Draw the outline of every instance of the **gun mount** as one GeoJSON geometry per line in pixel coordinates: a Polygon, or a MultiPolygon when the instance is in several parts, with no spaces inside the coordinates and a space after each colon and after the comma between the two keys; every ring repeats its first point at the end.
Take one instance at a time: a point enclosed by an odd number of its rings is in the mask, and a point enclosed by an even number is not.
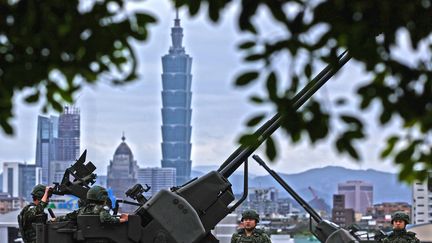
{"type": "MultiPolygon", "coordinates": [[[[162,190],[147,200],[138,199],[140,207],[129,217],[129,223],[117,225],[102,225],[96,216],[78,216],[78,220],[72,226],[62,223],[52,223],[39,226],[37,243],[70,242],[86,242],[97,239],[104,239],[108,241],[121,243],[125,242],[146,243],[154,242],[175,243],[212,243],[218,241],[210,232],[216,225],[221,220],[235,209],[247,195],[247,172],[245,174],[245,191],[241,200],[232,206],[229,205],[235,200],[231,185],[228,179],[244,162],[246,172],[247,168],[247,160],[257,148],[279,128],[283,118],[280,114],[277,114],[258,128],[254,135],[256,139],[252,145],[242,145],[229,156],[216,171],[212,171],[202,177],[194,179],[181,186],[167,190],[162,190]]],[[[328,65],[296,95],[292,99],[292,109],[297,110],[339,70],[350,58],[347,52],[343,52],[336,64],[328,65]]],[[[81,177],[73,182],[61,182],[67,187],[59,187],[62,193],[68,193],[82,197],[84,191],[87,187],[86,180],[81,177]],[[75,187],[81,187],[81,191],[75,187]]],[[[82,168],[83,163],[80,157],[76,164],[73,168],[82,168]]],[[[328,242],[350,242],[351,238],[347,240],[333,239],[328,242]]],[[[89,174],[91,167],[82,174],[89,174]]],[[[139,194],[139,188],[131,190],[139,194]]],[[[332,237],[328,236],[327,242],[332,237]]],[[[324,235],[321,239],[325,239],[324,235]]]]}
{"type": "Polygon", "coordinates": [[[322,217],[301,197],[274,171],[268,167],[266,163],[257,155],[252,155],[253,159],[267,171],[299,204],[303,208],[309,213],[310,217],[310,225],[309,223],[310,230],[313,234],[320,242],[331,243],[339,243],[355,242],[370,243],[380,241],[385,237],[385,233],[381,231],[375,233],[373,237],[369,237],[369,235],[366,235],[366,239],[362,239],[362,235],[357,234],[359,229],[354,224],[346,229],[342,228],[338,225],[330,221],[322,219],[322,217]]]}
{"type": "Polygon", "coordinates": [[[54,182],[54,187],[51,194],[60,195],[73,195],[83,200],[86,200],[86,196],[88,189],[91,187],[89,186],[94,184],[97,176],[93,173],[96,169],[95,165],[90,161],[86,165],[85,162],[87,150],[85,150],[80,157],[75,163],[65,170],[61,183],[54,182]]]}

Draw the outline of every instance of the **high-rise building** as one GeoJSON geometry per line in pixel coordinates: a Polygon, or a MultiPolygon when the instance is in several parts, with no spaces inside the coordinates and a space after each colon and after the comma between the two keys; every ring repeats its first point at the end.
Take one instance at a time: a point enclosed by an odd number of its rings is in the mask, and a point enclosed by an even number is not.
{"type": "Polygon", "coordinates": [[[149,191],[144,195],[148,196],[152,196],[162,189],[168,189],[174,186],[176,182],[176,172],[175,168],[139,168],[137,175],[137,183],[138,183],[144,186],[146,184],[151,187],[149,191]]]}
{"type": "Polygon", "coordinates": [[[41,183],[40,173],[40,169],[33,164],[28,164],[16,162],[3,162],[3,170],[4,174],[3,179],[3,192],[8,193],[12,197],[17,197],[24,198],[28,201],[32,201],[31,192],[35,185],[41,183]]]}
{"type": "Polygon", "coordinates": [[[345,195],[341,194],[335,194],[334,193],[333,198],[332,220],[332,221],[342,227],[346,227],[354,223],[355,221],[354,213],[354,209],[352,208],[346,208],[345,201],[345,195]]]}
{"type": "Polygon", "coordinates": [[[42,180],[42,184],[49,184],[49,167],[50,161],[56,158],[56,145],[58,130],[58,117],[52,116],[50,117],[38,116],[36,149],[35,164],[41,168],[42,180]]]}
{"type": "Polygon", "coordinates": [[[413,187],[412,191],[413,193],[412,216],[412,224],[417,224],[432,223],[432,171],[430,171],[427,180],[423,182],[417,182],[413,183],[413,187]]]}
{"type": "Polygon", "coordinates": [[[132,152],[128,145],[125,142],[125,138],[123,134],[122,141],[115,151],[113,158],[114,159],[110,161],[107,172],[107,186],[112,189],[113,193],[116,198],[125,198],[125,192],[134,185],[136,184],[137,179],[136,175],[138,170],[137,161],[135,160],[132,152]]]}
{"type": "Polygon", "coordinates": [[[241,213],[241,211],[248,209],[253,209],[257,211],[261,215],[267,215],[274,214],[279,212],[279,203],[278,190],[274,187],[269,187],[265,188],[249,188],[249,194],[246,201],[242,205],[242,206],[238,208],[238,212],[241,213]]]}
{"type": "Polygon", "coordinates": [[[169,50],[169,54],[162,57],[162,64],[163,68],[162,79],[162,87],[163,85],[162,98],[163,105],[162,112],[162,159],[161,163],[163,168],[176,168],[176,184],[181,185],[190,179],[191,167],[191,162],[190,158],[191,154],[191,115],[192,111],[191,106],[191,96],[192,98],[191,85],[192,78],[191,71],[192,59],[185,51],[184,47],[182,46],[183,32],[177,13],[174,26],[171,30],[172,45],[169,50]]]}
{"type": "Polygon", "coordinates": [[[50,170],[49,177],[49,184],[56,182],[60,183],[62,180],[66,169],[70,167],[74,162],[75,161],[70,161],[52,160],[51,162],[50,160],[49,172],[50,170]]]}
{"type": "Polygon", "coordinates": [[[343,183],[338,183],[338,194],[345,194],[345,207],[354,209],[355,212],[364,214],[366,212],[367,208],[373,206],[373,185],[369,183],[357,180],[349,181],[343,183]]]}
{"type": "Polygon", "coordinates": [[[80,152],[80,112],[78,108],[74,107],[70,107],[66,106],[63,111],[59,118],[58,123],[58,137],[56,147],[57,145],[55,160],[60,161],[68,161],[72,162],[79,158],[80,152]]]}

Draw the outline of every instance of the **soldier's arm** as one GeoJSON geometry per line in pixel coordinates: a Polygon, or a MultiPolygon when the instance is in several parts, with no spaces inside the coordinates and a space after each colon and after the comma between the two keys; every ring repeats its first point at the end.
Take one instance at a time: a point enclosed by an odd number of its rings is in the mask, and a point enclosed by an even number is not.
{"type": "Polygon", "coordinates": [[[265,233],[263,235],[265,239],[264,242],[269,243],[271,243],[271,240],[269,236],[265,233]]]}
{"type": "Polygon", "coordinates": [[[238,234],[234,233],[231,238],[231,243],[236,243],[236,235],[238,234]]]}
{"type": "Polygon", "coordinates": [[[55,221],[57,222],[66,221],[76,221],[77,219],[78,214],[78,210],[76,210],[63,216],[56,217],[55,221]]]}
{"type": "Polygon", "coordinates": [[[100,216],[100,222],[103,223],[107,223],[109,224],[114,223],[120,223],[120,219],[111,215],[107,210],[103,209],[102,209],[99,214],[100,216]]]}

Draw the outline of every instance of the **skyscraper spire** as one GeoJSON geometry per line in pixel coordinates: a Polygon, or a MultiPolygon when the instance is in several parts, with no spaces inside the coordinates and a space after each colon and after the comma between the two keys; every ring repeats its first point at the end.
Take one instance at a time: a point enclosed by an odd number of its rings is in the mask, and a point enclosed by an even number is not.
{"type": "Polygon", "coordinates": [[[172,28],[171,29],[172,47],[170,49],[170,53],[184,53],[184,49],[182,46],[183,30],[181,26],[180,25],[180,20],[178,14],[178,9],[176,9],[176,17],[174,21],[174,27],[172,28]]]}

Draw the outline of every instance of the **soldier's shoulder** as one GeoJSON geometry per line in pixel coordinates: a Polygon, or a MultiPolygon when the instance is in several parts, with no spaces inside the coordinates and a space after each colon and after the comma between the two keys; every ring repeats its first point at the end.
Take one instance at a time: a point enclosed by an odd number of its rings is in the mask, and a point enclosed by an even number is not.
{"type": "Polygon", "coordinates": [[[268,234],[264,231],[266,230],[260,229],[256,229],[253,231],[257,234],[262,235],[266,235],[268,234]]]}
{"type": "Polygon", "coordinates": [[[407,235],[414,237],[416,236],[416,233],[415,232],[407,231],[407,235]]]}

